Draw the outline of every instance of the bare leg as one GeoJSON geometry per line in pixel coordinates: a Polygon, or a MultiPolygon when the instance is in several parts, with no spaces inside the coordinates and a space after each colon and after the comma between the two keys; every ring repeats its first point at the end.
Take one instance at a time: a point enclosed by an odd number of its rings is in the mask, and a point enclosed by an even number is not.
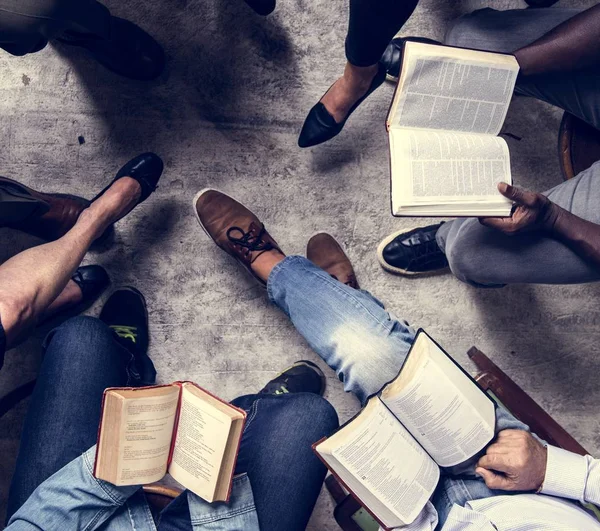
{"type": "Polygon", "coordinates": [[[55,300],[50,304],[42,314],[39,319],[40,322],[48,319],[60,312],[77,305],[83,300],[83,294],[77,283],[70,279],[65,287],[55,300]]]}
{"type": "Polygon", "coordinates": [[[59,295],[64,298],[74,295],[64,289],[83,258],[92,242],[102,234],[110,225],[123,217],[136,205],[141,191],[139,183],[133,179],[126,177],[116,181],[100,198],[83,211],[73,228],[60,239],[25,251],[13,257],[0,266],[0,318],[7,337],[7,348],[13,346],[22,335],[33,327],[59,295]]]}

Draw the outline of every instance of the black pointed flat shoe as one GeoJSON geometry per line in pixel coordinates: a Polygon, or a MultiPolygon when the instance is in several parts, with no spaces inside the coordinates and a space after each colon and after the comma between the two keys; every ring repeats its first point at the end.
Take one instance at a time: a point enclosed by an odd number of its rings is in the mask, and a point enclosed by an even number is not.
{"type": "Polygon", "coordinates": [[[407,36],[409,37],[397,37],[392,40],[385,50],[380,61],[386,68],[387,78],[392,81],[398,81],[401,65],[402,49],[405,42],[418,42],[428,44],[442,45],[442,43],[428,38],[407,36]]]}
{"type": "Polygon", "coordinates": [[[245,0],[246,4],[247,4],[258,14],[264,16],[268,15],[273,12],[276,6],[276,0],[245,0]]]}
{"type": "Polygon", "coordinates": [[[103,194],[119,179],[125,177],[131,177],[139,183],[141,188],[141,194],[137,204],[138,205],[147,199],[156,188],[164,167],[162,159],[154,153],[149,152],[137,156],[125,164],[117,173],[113,181],[100,192],[93,200],[94,202],[103,194]]]}
{"type": "Polygon", "coordinates": [[[86,305],[90,304],[98,298],[101,294],[110,284],[110,279],[107,272],[102,266],[96,265],[86,265],[78,268],[71,278],[79,287],[83,296],[80,305],[86,305]]]}
{"type": "Polygon", "coordinates": [[[386,68],[380,63],[378,66],[378,70],[368,90],[352,107],[342,122],[338,124],[320,100],[310,111],[303,125],[298,141],[298,145],[302,148],[314,146],[326,142],[340,133],[349,117],[366,98],[384,82],[386,75],[386,68]]]}

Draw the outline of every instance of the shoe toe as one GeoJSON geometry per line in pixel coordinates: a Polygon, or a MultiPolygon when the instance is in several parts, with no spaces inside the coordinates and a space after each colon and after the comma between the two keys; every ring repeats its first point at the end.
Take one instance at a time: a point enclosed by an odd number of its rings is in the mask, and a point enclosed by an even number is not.
{"type": "Polygon", "coordinates": [[[83,302],[90,302],[96,299],[110,284],[110,278],[104,267],[97,265],[89,265],[78,268],[72,279],[77,283],[83,294],[83,302]]]}
{"type": "Polygon", "coordinates": [[[298,141],[299,147],[304,148],[320,144],[329,140],[338,134],[343,127],[343,123],[339,125],[321,102],[318,102],[310,111],[303,125],[298,141]]]}
{"type": "Polygon", "coordinates": [[[137,156],[123,166],[116,175],[115,180],[122,177],[128,176],[138,181],[142,189],[142,191],[139,202],[144,201],[156,188],[164,168],[163,160],[157,155],[151,152],[147,152],[137,156]]]}

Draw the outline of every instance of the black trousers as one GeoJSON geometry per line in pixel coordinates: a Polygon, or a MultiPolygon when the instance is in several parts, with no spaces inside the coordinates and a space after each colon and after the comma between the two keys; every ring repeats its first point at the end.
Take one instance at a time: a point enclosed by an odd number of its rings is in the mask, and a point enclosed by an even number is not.
{"type": "Polygon", "coordinates": [[[416,7],[418,0],[350,0],[349,26],[345,46],[347,59],[351,64],[361,67],[373,65],[378,62],[388,44],[408,19],[416,7]]]}
{"type": "Polygon", "coordinates": [[[110,14],[107,8],[95,0],[0,0],[0,47],[11,54],[20,56],[42,50],[49,40],[67,31],[97,35],[102,38],[108,38],[110,34],[110,14]]]}

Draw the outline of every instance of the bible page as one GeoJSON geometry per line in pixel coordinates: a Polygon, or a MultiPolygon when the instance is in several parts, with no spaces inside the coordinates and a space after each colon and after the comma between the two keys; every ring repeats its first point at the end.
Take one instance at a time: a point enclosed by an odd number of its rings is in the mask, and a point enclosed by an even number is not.
{"type": "Polygon", "coordinates": [[[381,394],[381,400],[414,436],[440,466],[447,467],[459,464],[474,456],[494,437],[495,423],[495,408],[493,403],[477,385],[467,377],[425,333],[420,332],[400,373],[399,377],[385,387],[381,394]]]}
{"type": "Polygon", "coordinates": [[[487,135],[478,135],[437,131],[394,129],[389,134],[391,158],[392,192],[392,205],[395,214],[401,212],[402,207],[414,205],[448,205],[447,211],[452,210],[452,203],[468,204],[480,208],[490,215],[509,215],[512,205],[511,201],[501,195],[497,189],[497,184],[502,181],[512,184],[508,147],[503,138],[487,135]]]}
{"type": "Polygon", "coordinates": [[[412,42],[407,42],[404,49],[402,70],[396,95],[390,112],[389,127],[421,128],[498,135],[503,125],[512,96],[519,68],[516,58],[508,55],[412,42]]]}
{"type": "Polygon", "coordinates": [[[169,470],[171,476],[184,486],[208,502],[212,502],[218,485],[219,476],[232,423],[231,417],[201,398],[195,390],[184,384],[182,388],[180,414],[173,454],[169,470]]]}
{"type": "Polygon", "coordinates": [[[107,391],[100,440],[98,446],[97,472],[96,477],[110,481],[118,485],[133,485],[149,483],[160,480],[166,472],[179,396],[179,387],[154,388],[125,391],[107,391]],[[111,422],[109,411],[118,412],[120,416],[119,425],[116,430],[104,429],[107,423],[111,422]]]}
{"type": "Polygon", "coordinates": [[[337,443],[335,439],[346,427],[339,431],[325,442],[332,448],[331,455],[339,465],[334,467],[336,472],[386,526],[391,527],[411,523],[418,515],[435,489],[439,478],[439,470],[437,466],[410,434],[387,409],[378,398],[374,398],[369,402],[368,407],[358,418],[366,413],[364,420],[352,431],[337,443]],[[344,470],[351,478],[344,478],[344,470]]]}

